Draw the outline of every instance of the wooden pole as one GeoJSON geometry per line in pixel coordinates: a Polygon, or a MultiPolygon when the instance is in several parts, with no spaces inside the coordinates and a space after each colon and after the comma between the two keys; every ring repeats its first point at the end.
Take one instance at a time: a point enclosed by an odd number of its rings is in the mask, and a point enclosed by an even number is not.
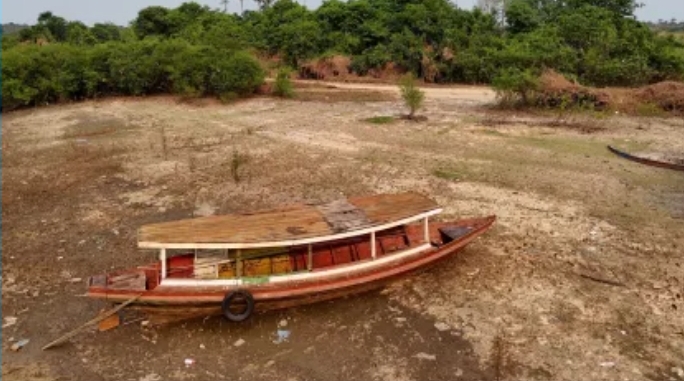
{"type": "Polygon", "coordinates": [[[308,271],[311,271],[312,269],[313,264],[312,261],[313,260],[312,255],[312,246],[310,243],[308,246],[308,252],[307,265],[308,271]]]}
{"type": "Polygon", "coordinates": [[[376,236],[374,231],[372,232],[371,233],[371,254],[373,259],[377,258],[376,257],[376,236]]]}
{"type": "Polygon", "coordinates": [[[138,294],[120,305],[110,310],[87,322],[81,326],[75,329],[55,340],[49,343],[42,347],[42,350],[45,350],[65,342],[71,338],[75,336],[86,328],[99,322],[113,315],[133,302],[142,296],[144,294],[138,294]]]}

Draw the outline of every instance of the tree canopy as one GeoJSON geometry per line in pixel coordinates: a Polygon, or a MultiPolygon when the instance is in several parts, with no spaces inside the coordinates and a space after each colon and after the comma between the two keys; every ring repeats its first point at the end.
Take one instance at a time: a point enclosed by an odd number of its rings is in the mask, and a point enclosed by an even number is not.
{"type": "MultiPolygon", "coordinates": [[[[684,42],[671,35],[660,35],[647,25],[634,19],[634,11],[641,5],[634,0],[512,0],[496,3],[489,12],[480,9],[464,10],[447,0],[325,0],[319,8],[311,10],[292,0],[262,0],[259,10],[232,14],[190,2],[173,9],[157,6],[145,7],[127,27],[98,23],[90,27],[78,21],[70,21],[49,12],[39,14],[36,24],[11,35],[3,35],[3,95],[6,107],[12,98],[20,105],[33,104],[62,97],[75,98],[111,93],[138,94],[164,91],[212,94],[229,90],[216,84],[218,80],[234,83],[238,94],[247,91],[235,75],[219,71],[218,64],[236,68],[252,60],[248,71],[256,77],[247,81],[252,86],[263,74],[254,56],[279,56],[285,64],[296,68],[307,60],[337,54],[351,57],[351,70],[361,75],[391,63],[396,69],[433,82],[490,83],[498,76],[514,71],[532,73],[551,68],[590,86],[635,86],[668,79],[684,79],[684,42]],[[59,79],[36,80],[53,74],[58,65],[66,65],[59,79]],[[49,89],[39,89],[41,83],[50,83],[49,89]]],[[[660,23],[675,28],[680,24],[673,21],[660,23]]]]}

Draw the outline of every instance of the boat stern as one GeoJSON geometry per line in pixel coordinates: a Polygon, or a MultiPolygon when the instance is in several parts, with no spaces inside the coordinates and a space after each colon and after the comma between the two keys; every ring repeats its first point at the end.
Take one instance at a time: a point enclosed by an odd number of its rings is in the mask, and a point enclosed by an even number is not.
{"type": "Polygon", "coordinates": [[[144,292],[153,289],[157,284],[155,274],[148,274],[145,270],[136,268],[125,272],[114,274],[103,274],[92,276],[88,278],[86,296],[93,298],[106,299],[110,299],[116,295],[121,294],[126,294],[132,292],[144,292]]]}

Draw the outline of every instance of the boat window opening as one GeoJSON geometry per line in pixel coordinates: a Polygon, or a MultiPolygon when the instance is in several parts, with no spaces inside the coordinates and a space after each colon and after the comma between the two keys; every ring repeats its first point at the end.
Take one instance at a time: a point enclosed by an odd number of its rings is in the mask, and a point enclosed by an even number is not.
{"type": "Polygon", "coordinates": [[[206,279],[215,279],[219,277],[219,265],[233,261],[235,261],[235,256],[231,257],[230,251],[223,249],[196,249],[194,261],[193,274],[195,278],[206,279]]]}
{"type": "Polygon", "coordinates": [[[335,241],[301,245],[292,247],[281,247],[250,249],[166,249],[166,261],[162,262],[163,273],[169,278],[226,279],[255,278],[290,274],[302,272],[308,272],[380,258],[400,252],[418,244],[417,241],[410,242],[405,225],[372,233],[335,241]]]}

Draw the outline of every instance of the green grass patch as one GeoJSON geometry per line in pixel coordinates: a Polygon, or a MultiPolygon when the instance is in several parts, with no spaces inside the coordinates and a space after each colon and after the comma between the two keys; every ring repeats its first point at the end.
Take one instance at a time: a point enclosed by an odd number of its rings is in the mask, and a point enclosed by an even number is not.
{"type": "Polygon", "coordinates": [[[460,172],[450,168],[440,168],[432,171],[433,175],[439,178],[450,181],[454,181],[463,180],[465,176],[460,172]]]}
{"type": "Polygon", "coordinates": [[[647,117],[660,117],[668,114],[659,106],[655,104],[651,103],[644,103],[637,105],[636,110],[637,115],[647,117]]]}
{"type": "Polygon", "coordinates": [[[387,124],[391,123],[395,121],[395,118],[391,116],[374,116],[376,117],[372,117],[365,119],[365,121],[370,123],[377,124],[387,124]]]}
{"type": "Polygon", "coordinates": [[[493,129],[480,129],[482,130],[478,130],[478,132],[488,135],[503,137],[506,137],[507,135],[497,130],[493,129]]]}

